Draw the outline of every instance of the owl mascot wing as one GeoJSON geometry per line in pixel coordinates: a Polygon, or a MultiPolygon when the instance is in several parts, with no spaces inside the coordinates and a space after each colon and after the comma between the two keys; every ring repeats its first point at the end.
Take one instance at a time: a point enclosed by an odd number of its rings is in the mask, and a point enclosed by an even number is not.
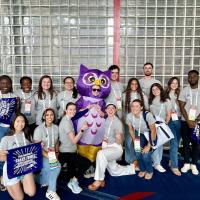
{"type": "MultiPolygon", "coordinates": [[[[104,72],[97,69],[89,69],[82,64],[80,67],[80,73],[79,77],[77,81],[77,88],[79,93],[81,97],[76,103],[77,111],[84,110],[89,105],[95,105],[95,104],[100,106],[103,112],[105,108],[105,103],[104,99],[109,95],[111,89],[110,76],[110,71],[108,70],[104,72]],[[101,91],[98,97],[92,95],[92,87],[95,85],[100,86],[101,91]]],[[[77,131],[80,131],[81,127],[82,127],[84,122],[87,122],[89,128],[85,131],[78,144],[78,150],[79,154],[87,158],[91,161],[95,161],[98,150],[100,150],[104,134],[104,130],[105,118],[101,117],[94,106],[85,113],[77,122],[77,131]]]]}

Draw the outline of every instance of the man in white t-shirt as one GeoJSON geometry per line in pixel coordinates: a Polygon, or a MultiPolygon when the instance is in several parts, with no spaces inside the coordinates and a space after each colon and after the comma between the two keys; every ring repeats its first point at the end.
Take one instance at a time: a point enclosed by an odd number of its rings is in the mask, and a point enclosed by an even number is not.
{"type": "Polygon", "coordinates": [[[147,96],[148,97],[149,97],[151,85],[155,83],[157,83],[161,84],[161,82],[160,81],[155,79],[152,77],[153,69],[153,64],[148,62],[144,64],[143,69],[144,73],[144,77],[139,80],[140,85],[143,91],[147,96]]]}

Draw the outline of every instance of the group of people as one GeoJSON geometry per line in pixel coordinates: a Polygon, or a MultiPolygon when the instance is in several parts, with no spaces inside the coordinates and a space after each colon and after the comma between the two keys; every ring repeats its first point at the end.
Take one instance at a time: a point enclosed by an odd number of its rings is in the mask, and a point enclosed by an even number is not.
{"type": "MultiPolygon", "coordinates": [[[[77,103],[80,98],[80,95],[76,87],[74,78],[67,76],[63,81],[65,90],[58,93],[54,90],[52,78],[47,75],[42,76],[39,82],[37,91],[32,92],[32,78],[25,76],[20,79],[21,88],[13,93],[12,82],[10,77],[6,75],[0,76],[0,101],[5,98],[17,98],[15,116],[10,125],[0,122],[0,176],[2,176],[1,189],[5,186],[13,199],[24,199],[24,192],[30,196],[34,195],[36,190],[35,181],[48,188],[45,196],[49,199],[59,200],[60,198],[56,192],[57,180],[62,168],[67,164],[68,173],[70,177],[67,185],[76,195],[82,191],[78,181],[89,168],[91,165],[95,166],[94,182],[87,187],[91,190],[96,190],[101,187],[105,187],[105,171],[107,169],[111,176],[118,176],[135,174],[135,170],[139,170],[138,176],[147,180],[153,178],[153,168],[162,173],[166,171],[161,162],[163,155],[163,145],[153,150],[150,139],[155,142],[157,137],[156,122],[157,118],[167,124],[175,137],[169,141],[169,165],[173,173],[178,176],[191,170],[193,175],[198,175],[197,163],[199,154],[199,145],[190,137],[195,127],[200,120],[200,94],[198,86],[199,72],[195,70],[188,71],[188,86],[181,89],[180,82],[178,77],[173,77],[169,79],[168,84],[165,90],[160,81],[152,78],[153,66],[150,62],[143,65],[144,75],[143,79],[130,78],[126,87],[119,81],[120,73],[120,68],[116,65],[109,66],[110,74],[111,92],[105,100],[106,105],[93,104],[81,109],[77,103]],[[40,173],[35,176],[31,173],[17,178],[9,179],[7,175],[7,166],[6,159],[8,150],[18,147],[24,146],[37,142],[41,142],[42,147],[43,167],[40,173]],[[74,122],[77,117],[77,111],[82,112],[86,115],[90,109],[95,109],[100,117],[105,119],[104,135],[102,142],[102,148],[98,150],[94,164],[90,160],[79,153],[77,146],[81,139],[90,126],[85,120],[78,129],[74,122]],[[178,150],[181,137],[183,142],[184,158],[184,164],[180,170],[178,163],[178,150]],[[125,159],[128,164],[127,166],[119,165],[117,162],[121,157],[124,151],[125,159]],[[149,139],[145,134],[149,133],[149,139]],[[21,185],[21,180],[23,184],[23,191],[21,185]]],[[[99,84],[91,79],[93,85],[90,92],[94,97],[98,97],[102,89],[99,84]]]]}

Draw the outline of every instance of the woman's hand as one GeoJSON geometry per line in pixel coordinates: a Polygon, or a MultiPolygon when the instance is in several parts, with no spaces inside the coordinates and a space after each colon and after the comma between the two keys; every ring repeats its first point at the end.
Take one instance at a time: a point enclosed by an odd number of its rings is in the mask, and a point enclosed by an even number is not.
{"type": "Polygon", "coordinates": [[[151,147],[148,145],[144,147],[142,151],[143,155],[145,153],[149,153],[151,147]]]}
{"type": "Polygon", "coordinates": [[[84,131],[88,129],[88,123],[85,121],[83,124],[82,128],[80,129],[84,131]]]}
{"type": "Polygon", "coordinates": [[[6,156],[8,153],[8,151],[4,150],[0,150],[0,156],[6,156]]]}

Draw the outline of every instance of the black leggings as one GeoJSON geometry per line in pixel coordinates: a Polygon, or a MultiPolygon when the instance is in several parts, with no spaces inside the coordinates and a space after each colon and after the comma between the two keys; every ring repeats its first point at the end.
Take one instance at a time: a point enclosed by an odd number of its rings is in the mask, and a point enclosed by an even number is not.
{"type": "Polygon", "coordinates": [[[85,172],[91,165],[92,164],[91,161],[86,158],[81,156],[76,153],[59,153],[58,159],[63,167],[64,163],[67,163],[67,172],[69,176],[69,178],[73,178],[74,176],[79,179],[79,178],[83,177],[83,175],[85,172]]]}

